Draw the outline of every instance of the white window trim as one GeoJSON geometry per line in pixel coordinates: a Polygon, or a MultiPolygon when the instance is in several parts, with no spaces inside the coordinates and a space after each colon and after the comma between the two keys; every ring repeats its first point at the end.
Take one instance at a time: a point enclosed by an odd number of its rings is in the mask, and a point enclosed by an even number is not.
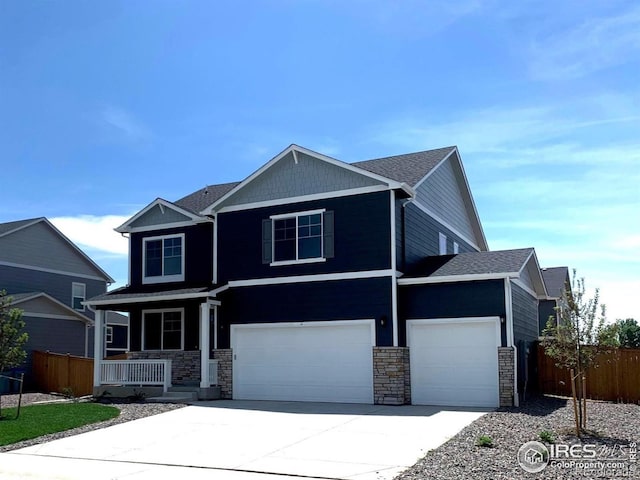
{"type": "Polygon", "coordinates": [[[458,243],[454,241],[453,244],[453,252],[454,254],[458,254],[459,252],[459,245],[458,243]]]}
{"type": "Polygon", "coordinates": [[[143,238],[142,249],[143,258],[142,263],[142,284],[151,284],[175,282],[184,281],[185,275],[185,260],[186,254],[185,233],[180,233],[178,234],[172,234],[160,236],[148,237],[143,238]],[[146,276],[146,242],[153,241],[162,240],[162,267],[164,271],[164,240],[177,237],[181,238],[182,251],[181,262],[181,274],[175,275],[146,276]]]}
{"type": "Polygon", "coordinates": [[[107,345],[113,343],[113,326],[106,326],[105,329],[105,342],[107,345]]]}
{"type": "Polygon", "coordinates": [[[441,232],[439,232],[439,255],[446,255],[447,253],[447,236],[441,232]]]}
{"type": "Polygon", "coordinates": [[[283,214],[273,215],[269,217],[272,221],[272,237],[271,245],[272,249],[272,259],[275,258],[275,220],[280,220],[288,218],[296,218],[296,240],[295,244],[296,252],[296,259],[276,261],[271,261],[270,266],[278,266],[300,264],[307,264],[312,263],[325,262],[326,258],[324,256],[324,219],[323,215],[326,211],[326,209],[318,209],[312,210],[298,212],[294,212],[283,214]],[[319,257],[301,259],[297,258],[299,254],[298,249],[298,218],[301,216],[315,215],[320,213],[321,217],[321,253],[319,257]]]}
{"type": "Polygon", "coordinates": [[[141,351],[180,351],[184,350],[184,337],[185,333],[184,324],[184,308],[174,308],[172,309],[151,309],[142,311],[142,319],[141,342],[141,351]],[[154,349],[147,350],[145,344],[145,329],[146,313],[164,313],[166,312],[180,312],[181,316],[181,345],[179,349],[164,349],[164,316],[162,316],[160,336],[160,350],[154,349]]]}
{"type": "Polygon", "coordinates": [[[86,284],[78,282],[72,282],[72,293],[71,306],[74,310],[79,311],[85,311],[86,308],[83,302],[87,301],[86,300],[86,284]],[[78,296],[74,295],[74,290],[76,286],[81,287],[82,287],[83,292],[83,296],[78,296]],[[74,299],[77,298],[82,298],[81,307],[82,308],[77,308],[76,309],[74,299]]]}

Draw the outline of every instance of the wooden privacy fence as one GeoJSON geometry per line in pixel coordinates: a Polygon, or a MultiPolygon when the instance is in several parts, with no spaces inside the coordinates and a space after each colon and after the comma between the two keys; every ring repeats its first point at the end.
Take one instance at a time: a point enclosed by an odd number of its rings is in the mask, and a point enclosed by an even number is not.
{"type": "MultiPolygon", "coordinates": [[[[604,354],[599,356],[597,361],[598,367],[591,367],[587,372],[586,377],[587,397],[591,399],[631,403],[640,403],[640,350],[622,348],[611,354],[604,354]]],[[[555,366],[555,360],[545,354],[543,346],[538,344],[538,386],[541,393],[571,396],[571,386],[570,375],[568,371],[555,366]]]]}
{"type": "Polygon", "coordinates": [[[70,393],[76,396],[80,396],[92,394],[93,390],[93,360],[89,358],[78,357],[67,355],[38,351],[33,351],[33,375],[35,383],[41,391],[48,392],[57,392],[64,393],[70,389],[70,393]]]}

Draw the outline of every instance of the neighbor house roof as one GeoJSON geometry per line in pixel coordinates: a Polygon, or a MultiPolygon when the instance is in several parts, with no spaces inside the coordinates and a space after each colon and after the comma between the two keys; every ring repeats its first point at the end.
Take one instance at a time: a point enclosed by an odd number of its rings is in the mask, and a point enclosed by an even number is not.
{"type": "MultiPolygon", "coordinates": [[[[6,295],[12,299],[10,306],[25,310],[25,315],[30,316],[35,315],[28,310],[29,301],[30,302],[37,299],[42,299],[50,305],[56,312],[61,311],[65,313],[65,316],[72,317],[81,321],[88,325],[92,325],[93,323],[91,319],[79,312],[68,306],[44,292],[25,292],[27,293],[10,294],[6,295]]],[[[48,313],[38,313],[37,316],[48,316],[48,313]]],[[[51,313],[51,318],[56,318],[57,313],[51,313]]]]}
{"type": "Polygon", "coordinates": [[[541,272],[549,297],[554,298],[560,298],[562,295],[569,277],[569,269],[565,266],[559,267],[543,268],[541,272]]]}
{"type": "Polygon", "coordinates": [[[0,223],[0,236],[21,228],[33,223],[39,221],[39,218],[30,219],[0,223]]]}

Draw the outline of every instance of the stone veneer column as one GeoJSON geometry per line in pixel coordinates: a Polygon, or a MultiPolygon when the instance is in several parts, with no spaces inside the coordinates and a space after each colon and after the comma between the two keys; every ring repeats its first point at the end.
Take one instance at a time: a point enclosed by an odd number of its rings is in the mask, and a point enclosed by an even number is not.
{"type": "Polygon", "coordinates": [[[214,359],[219,360],[218,367],[218,385],[221,390],[221,399],[232,399],[233,394],[232,385],[233,378],[232,375],[232,349],[213,349],[214,359]]]}
{"type": "Polygon", "coordinates": [[[514,349],[511,347],[498,347],[499,375],[499,398],[501,407],[508,407],[513,406],[514,394],[514,349]]]}
{"type": "Polygon", "coordinates": [[[410,403],[410,391],[409,366],[408,360],[409,356],[408,348],[404,347],[373,347],[374,401],[375,404],[391,405],[401,405],[410,403]],[[407,385],[409,389],[409,396],[407,396],[407,385]]]}
{"type": "Polygon", "coordinates": [[[200,350],[194,351],[152,351],[128,352],[128,358],[133,360],[142,359],[168,359],[172,360],[172,385],[200,385],[200,350]]]}

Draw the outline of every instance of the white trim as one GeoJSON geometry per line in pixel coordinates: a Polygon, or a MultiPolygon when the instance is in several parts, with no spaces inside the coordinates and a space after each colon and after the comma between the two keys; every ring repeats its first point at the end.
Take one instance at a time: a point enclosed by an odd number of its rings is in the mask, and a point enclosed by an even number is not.
{"type": "Polygon", "coordinates": [[[133,228],[126,231],[126,233],[140,233],[152,231],[156,231],[160,229],[169,229],[185,227],[192,226],[196,225],[200,223],[204,223],[204,219],[199,221],[190,221],[170,223],[158,225],[153,225],[133,228]]]}
{"type": "Polygon", "coordinates": [[[453,254],[458,254],[459,252],[459,246],[458,242],[454,241],[453,242],[453,254]]]}
{"type": "Polygon", "coordinates": [[[537,293],[530,289],[530,287],[523,282],[518,278],[512,278],[511,280],[513,283],[521,288],[536,299],[540,299],[539,295],[537,293]]]}
{"type": "Polygon", "coordinates": [[[476,274],[454,275],[429,277],[409,278],[404,278],[398,279],[398,285],[416,285],[427,284],[450,283],[485,280],[504,279],[512,278],[518,275],[516,272],[510,272],[506,273],[496,273],[476,274]]]}
{"type": "Polygon", "coordinates": [[[285,260],[272,262],[268,265],[273,266],[279,266],[288,265],[303,264],[323,262],[327,262],[325,257],[314,257],[312,258],[303,259],[295,260],[285,260]]]}
{"type": "Polygon", "coordinates": [[[94,368],[93,383],[94,387],[99,387],[101,384],[101,365],[103,361],[104,338],[103,326],[106,315],[106,312],[98,309],[95,313],[94,344],[94,368]]]}
{"type": "Polygon", "coordinates": [[[107,324],[106,326],[105,324],[105,345],[110,344],[108,343],[113,343],[113,326],[107,324]],[[109,341],[109,336],[112,339],[110,340],[109,341]]]}
{"type": "Polygon", "coordinates": [[[365,324],[370,326],[371,336],[371,345],[372,347],[376,346],[375,329],[375,319],[356,319],[352,320],[339,320],[317,321],[289,322],[260,323],[238,324],[230,324],[230,332],[231,346],[232,350],[235,348],[234,335],[235,330],[258,329],[262,328],[267,329],[281,328],[302,327],[324,327],[345,325],[361,325],[365,324]]]}
{"type": "Polygon", "coordinates": [[[217,334],[218,326],[218,312],[217,305],[213,307],[214,317],[214,326],[213,345],[213,349],[216,350],[218,349],[218,332],[217,334]]]}
{"type": "MultiPolygon", "coordinates": [[[[114,305],[122,305],[134,303],[167,301],[205,298],[212,295],[212,291],[205,291],[203,292],[187,293],[162,296],[157,295],[153,296],[137,297],[122,299],[109,299],[85,302],[85,304],[91,306],[114,305]]],[[[210,300],[213,302],[220,303],[214,300],[210,300]]]]}
{"type": "Polygon", "coordinates": [[[74,310],[84,312],[86,309],[84,303],[86,300],[86,284],[78,282],[72,282],[71,306],[74,310]],[[83,291],[83,295],[79,296],[74,295],[74,290],[76,286],[81,287],[83,291]],[[75,307],[75,298],[82,298],[82,301],[80,303],[81,307],[80,309],[75,307]]]}
{"type": "Polygon", "coordinates": [[[224,213],[268,207],[296,203],[333,198],[358,195],[386,191],[390,190],[390,187],[383,185],[378,186],[373,186],[356,188],[331,192],[326,192],[314,194],[263,201],[237,205],[225,206],[215,213],[224,213]]]}
{"type": "Polygon", "coordinates": [[[201,372],[200,379],[200,388],[206,388],[210,387],[209,378],[210,365],[209,361],[210,349],[211,307],[207,301],[200,304],[199,314],[200,312],[200,330],[199,334],[200,338],[200,368],[201,372]]]}
{"type": "Polygon", "coordinates": [[[46,218],[42,217],[41,218],[37,218],[26,224],[17,227],[13,229],[0,234],[0,238],[14,233],[27,228],[36,224],[44,220],[46,218]]]}
{"type": "MultiPolygon", "coordinates": [[[[521,268],[519,273],[528,267],[529,262],[533,259],[534,263],[534,269],[537,274],[536,276],[539,284],[542,288],[542,293],[538,294],[538,293],[535,294],[536,298],[546,297],[548,294],[540,266],[534,249],[532,249],[531,253],[521,268]]],[[[529,275],[532,281],[533,283],[533,279],[531,275],[529,275]]],[[[531,286],[535,288],[535,284],[531,286]]]]}
{"type": "MultiPolygon", "coordinates": [[[[395,198],[395,191],[390,191],[390,224],[391,246],[390,250],[391,254],[391,270],[397,273],[396,229],[396,221],[395,198]]],[[[396,278],[392,278],[391,282],[392,310],[392,338],[393,346],[396,347],[399,345],[398,340],[398,309],[397,288],[398,286],[396,278]]]]}
{"type": "Polygon", "coordinates": [[[142,284],[153,284],[185,281],[185,266],[186,248],[185,233],[177,233],[175,234],[171,234],[158,236],[146,237],[142,238],[142,284]],[[181,273],[172,275],[164,275],[164,240],[173,238],[181,238],[181,273]],[[161,265],[163,274],[159,276],[146,276],[146,243],[148,242],[162,240],[161,265]]]}
{"type": "Polygon", "coordinates": [[[263,173],[291,152],[296,151],[326,162],[333,165],[375,180],[386,185],[386,188],[403,188],[402,184],[396,181],[343,162],[294,144],[292,144],[265,164],[244,180],[200,213],[204,215],[210,214],[216,211],[221,211],[224,209],[216,210],[217,206],[222,204],[228,199],[244,188],[263,173]]]}
{"type": "Polygon", "coordinates": [[[130,285],[132,284],[132,267],[131,263],[132,247],[132,240],[130,234],[128,237],[127,235],[128,243],[128,262],[127,260],[128,268],[128,280],[127,284],[130,285]]]}
{"type": "MultiPolygon", "coordinates": [[[[411,327],[415,325],[444,324],[455,324],[478,323],[495,323],[496,329],[496,348],[501,346],[502,341],[501,338],[501,324],[499,316],[487,316],[485,317],[455,317],[451,318],[415,319],[407,319],[406,322],[407,326],[406,331],[406,335],[407,345],[410,345],[410,335],[411,327]]],[[[497,349],[496,352],[496,362],[498,362],[497,355],[497,349]]]]}
{"type": "Polygon", "coordinates": [[[25,269],[43,272],[63,275],[70,276],[87,279],[100,281],[105,282],[105,278],[84,274],[41,267],[36,266],[17,263],[2,261],[0,261],[0,266],[5,266],[25,269]]]}
{"type": "Polygon", "coordinates": [[[454,227],[444,220],[439,216],[421,203],[416,199],[410,199],[409,201],[425,213],[430,216],[436,221],[446,228],[459,237],[478,251],[482,251],[475,241],[471,240],[464,234],[459,231],[454,227]]]}
{"type": "Polygon", "coordinates": [[[217,269],[218,269],[217,249],[218,247],[218,217],[215,213],[213,221],[213,246],[212,244],[213,252],[213,276],[212,283],[215,284],[217,283],[218,273],[217,269]]]}
{"type": "Polygon", "coordinates": [[[161,226],[164,228],[171,228],[181,226],[192,225],[209,219],[195,214],[172,203],[161,198],[157,198],[128,220],[125,223],[114,229],[117,232],[122,233],[143,232],[141,231],[157,230],[161,226]],[[191,219],[190,221],[185,221],[169,223],[164,223],[146,226],[129,228],[129,225],[138,219],[143,216],[155,206],[159,206],[163,215],[164,213],[163,208],[165,207],[191,219]]]}
{"type": "MultiPolygon", "coordinates": [[[[385,270],[380,270],[362,271],[338,273],[310,275],[290,276],[243,280],[233,280],[228,282],[228,287],[231,288],[282,284],[301,283],[330,281],[387,277],[387,276],[394,277],[394,271],[390,269],[385,270]]],[[[216,289],[215,292],[223,291],[224,286],[219,289],[216,289]]]]}
{"type": "Polygon", "coordinates": [[[288,213],[272,215],[268,218],[275,220],[290,218],[300,216],[314,215],[318,214],[322,214],[327,210],[324,208],[320,209],[311,210],[303,211],[299,211],[288,213]]]}
{"type": "Polygon", "coordinates": [[[141,351],[180,351],[184,350],[185,322],[185,308],[168,308],[164,309],[146,309],[141,311],[141,351]],[[145,349],[145,321],[146,323],[145,315],[148,313],[168,313],[171,312],[181,312],[181,345],[179,349],[165,349],[163,345],[164,343],[164,315],[161,316],[160,343],[160,349],[145,349]]]}

